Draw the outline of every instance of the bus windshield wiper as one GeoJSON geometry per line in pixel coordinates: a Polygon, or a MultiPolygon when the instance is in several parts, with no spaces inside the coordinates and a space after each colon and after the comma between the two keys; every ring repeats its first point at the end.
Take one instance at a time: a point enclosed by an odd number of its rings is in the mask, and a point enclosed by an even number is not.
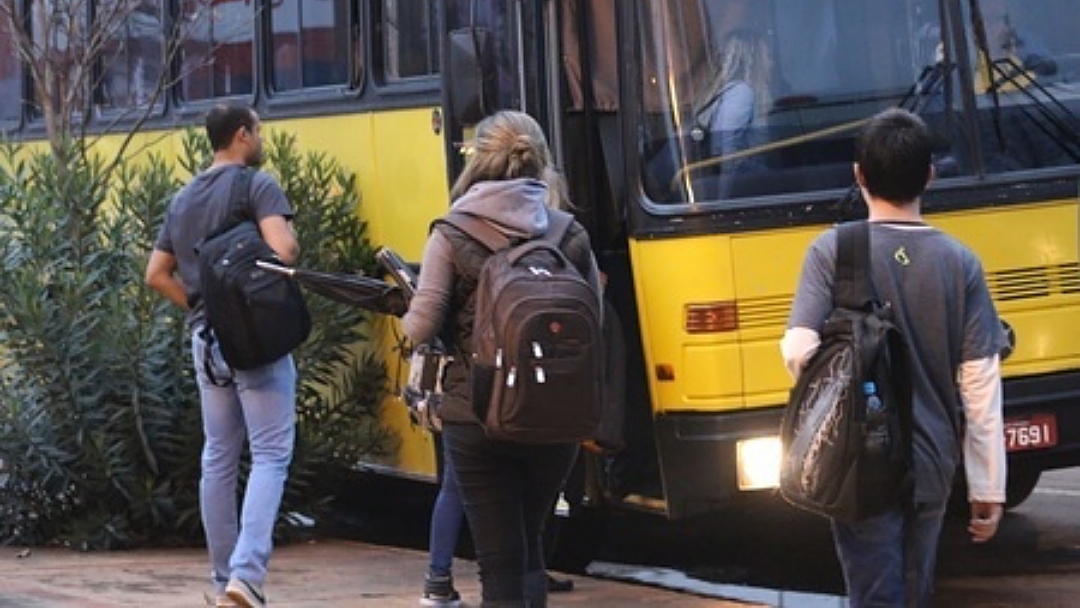
{"type": "Polygon", "coordinates": [[[996,90],[1005,86],[1013,87],[1032,103],[1019,105],[1020,111],[1044,134],[1057,145],[1075,162],[1080,162],[1080,121],[1072,111],[1033,77],[1029,75],[1023,66],[1010,56],[991,62],[990,71],[993,77],[989,87],[995,91],[996,100],[996,90]]]}

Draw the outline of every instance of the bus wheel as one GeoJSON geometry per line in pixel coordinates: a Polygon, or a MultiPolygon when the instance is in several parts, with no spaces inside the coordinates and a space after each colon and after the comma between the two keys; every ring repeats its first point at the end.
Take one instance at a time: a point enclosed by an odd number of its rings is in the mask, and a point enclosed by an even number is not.
{"type": "Polygon", "coordinates": [[[1026,500],[1031,495],[1041,476],[1041,469],[1029,467],[1018,467],[1014,466],[1009,469],[1006,487],[1006,509],[1011,509],[1018,506],[1026,500]]]}

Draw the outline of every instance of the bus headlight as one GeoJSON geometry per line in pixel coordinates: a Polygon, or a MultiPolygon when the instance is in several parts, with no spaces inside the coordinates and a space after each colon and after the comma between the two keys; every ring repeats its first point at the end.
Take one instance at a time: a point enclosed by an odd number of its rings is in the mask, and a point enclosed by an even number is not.
{"type": "Polygon", "coordinates": [[[737,474],[738,488],[742,491],[775,488],[779,486],[779,474],[781,459],[781,444],[778,436],[769,436],[738,441],[736,445],[737,455],[737,474]]]}

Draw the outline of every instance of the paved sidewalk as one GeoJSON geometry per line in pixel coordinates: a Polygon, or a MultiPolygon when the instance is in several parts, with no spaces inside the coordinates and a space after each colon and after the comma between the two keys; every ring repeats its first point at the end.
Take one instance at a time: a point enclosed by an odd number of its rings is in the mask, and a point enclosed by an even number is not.
{"type": "MultiPolygon", "coordinates": [[[[202,549],[165,549],[80,553],[68,549],[3,547],[0,553],[0,608],[107,608],[132,606],[171,608],[203,606],[203,593],[208,590],[206,554],[202,549]]],[[[324,540],[280,546],[275,550],[265,591],[272,606],[281,608],[317,606],[391,608],[416,607],[427,557],[424,552],[341,540],[324,540]]],[[[634,606],[686,607],[746,607],[746,603],[715,600],[647,586],[574,575],[575,588],[573,592],[549,596],[549,607],[611,608],[634,606]]],[[[467,606],[479,606],[479,586],[473,561],[455,560],[456,584],[467,606]]]]}

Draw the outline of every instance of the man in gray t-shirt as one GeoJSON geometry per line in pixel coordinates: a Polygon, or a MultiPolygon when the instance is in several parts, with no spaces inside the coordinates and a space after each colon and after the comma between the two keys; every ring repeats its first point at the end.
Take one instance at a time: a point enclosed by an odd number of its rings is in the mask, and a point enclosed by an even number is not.
{"type": "MultiPolygon", "coordinates": [[[[852,524],[832,523],[834,539],[845,576],[851,605],[930,605],[938,538],[955,471],[963,458],[971,507],[969,530],[975,542],[984,542],[994,536],[1004,508],[1006,474],[999,353],[1006,341],[977,257],[957,240],[921,221],[920,196],[933,176],[931,134],[919,118],[902,110],[888,110],[871,119],[857,142],[856,178],[869,208],[872,279],[879,300],[889,302],[911,351],[913,414],[913,461],[915,488],[909,504],[899,504],[887,513],[852,524]],[[914,579],[914,590],[904,580],[914,579]]],[[[821,234],[808,249],[781,350],[788,369],[796,378],[820,342],[819,333],[832,308],[837,240],[835,229],[821,234]]]]}
{"type": "MultiPolygon", "coordinates": [[[[194,246],[221,224],[228,216],[232,181],[244,168],[261,164],[262,156],[261,122],[250,108],[219,106],[209,112],[205,127],[214,153],[212,165],[187,184],[172,200],[146,270],[146,283],[188,313],[192,337],[192,352],[199,389],[205,439],[201,463],[200,502],[202,519],[211,561],[211,578],[217,606],[264,606],[266,602],[262,589],[272,548],[272,534],[285,483],[294,443],[296,372],[291,355],[252,370],[234,370],[222,386],[218,371],[212,379],[207,368],[227,369],[206,323],[198,289],[200,275],[194,246]],[[242,511],[238,512],[236,489],[240,460],[245,440],[249,441],[252,463],[245,490],[242,511]]],[[[292,209],[277,182],[268,174],[256,172],[251,182],[250,211],[265,241],[287,265],[296,261],[300,247],[291,225],[292,209]]]]}
{"type": "MultiPolygon", "coordinates": [[[[199,266],[195,250],[197,243],[223,223],[228,215],[231,186],[237,174],[244,169],[243,165],[225,164],[212,167],[196,176],[175,196],[154,246],[156,250],[170,254],[176,258],[177,273],[184,287],[186,302],[189,306],[188,321],[192,327],[205,320],[199,289],[199,266]]],[[[264,172],[255,172],[252,176],[250,200],[252,214],[258,224],[267,219],[274,224],[292,219],[293,211],[285,195],[272,176],[264,172]]]]}

